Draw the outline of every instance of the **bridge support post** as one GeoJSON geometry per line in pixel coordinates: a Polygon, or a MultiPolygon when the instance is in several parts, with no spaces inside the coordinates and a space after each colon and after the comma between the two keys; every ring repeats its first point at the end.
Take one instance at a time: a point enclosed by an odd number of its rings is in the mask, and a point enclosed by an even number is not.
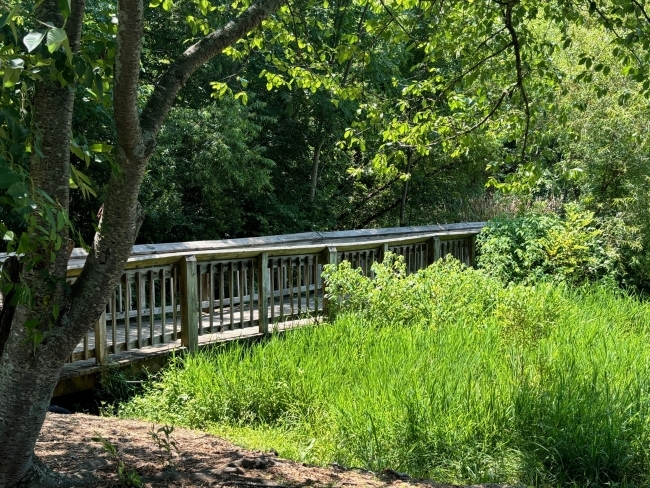
{"type": "Polygon", "coordinates": [[[476,265],[476,235],[472,235],[469,239],[469,266],[471,267],[475,267],[476,265]]]}
{"type": "Polygon", "coordinates": [[[441,258],[441,245],[439,237],[432,237],[428,243],[428,265],[430,265],[441,258]]]}
{"type": "Polygon", "coordinates": [[[385,259],[386,254],[389,252],[389,247],[388,243],[383,243],[381,249],[381,261],[382,263],[385,259]]]}
{"type": "Polygon", "coordinates": [[[199,309],[197,283],[197,263],[196,256],[186,256],[179,262],[180,272],[180,285],[179,290],[181,298],[181,345],[186,348],[190,352],[195,352],[198,348],[198,335],[199,309]]]}
{"type": "MultiPolygon", "coordinates": [[[[95,347],[95,358],[97,364],[105,364],[107,359],[106,346],[107,339],[106,326],[106,310],[104,309],[94,327],[95,347]]],[[[112,311],[114,316],[115,311],[112,311]]]]}
{"type": "MultiPolygon", "coordinates": [[[[268,264],[269,259],[268,252],[262,252],[258,258],[258,305],[259,327],[259,332],[263,334],[268,334],[269,330],[269,307],[270,285],[270,279],[274,279],[270,274],[268,264]]],[[[274,297],[271,297],[271,307],[274,307],[274,297]]],[[[280,296],[280,305],[282,308],[282,293],[280,296]]],[[[280,283],[280,290],[282,290],[282,283],[280,283]]],[[[251,289],[251,297],[254,295],[251,289]]]]}
{"type": "MultiPolygon", "coordinates": [[[[332,246],[328,246],[324,252],[324,264],[338,264],[338,256],[336,247],[332,246]]],[[[324,282],[323,299],[323,313],[324,317],[329,317],[330,313],[330,303],[328,295],[328,286],[327,282],[324,282]]]]}

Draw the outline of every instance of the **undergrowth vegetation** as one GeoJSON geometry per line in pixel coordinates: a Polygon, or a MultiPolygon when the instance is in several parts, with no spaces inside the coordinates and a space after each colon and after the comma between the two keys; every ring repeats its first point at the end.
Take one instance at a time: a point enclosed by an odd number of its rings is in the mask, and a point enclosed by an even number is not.
{"type": "Polygon", "coordinates": [[[446,259],[414,275],[406,275],[402,261],[389,257],[383,265],[375,265],[373,282],[345,264],[326,270],[337,318],[331,323],[286,333],[257,344],[232,344],[176,360],[146,387],[145,393],[120,406],[120,415],[209,430],[253,447],[279,450],[281,455],[322,464],[332,462],[378,470],[389,468],[442,482],[512,482],[544,486],[650,486],[650,307],[637,299],[592,284],[576,290],[561,282],[503,286],[499,280],[446,259]]]}

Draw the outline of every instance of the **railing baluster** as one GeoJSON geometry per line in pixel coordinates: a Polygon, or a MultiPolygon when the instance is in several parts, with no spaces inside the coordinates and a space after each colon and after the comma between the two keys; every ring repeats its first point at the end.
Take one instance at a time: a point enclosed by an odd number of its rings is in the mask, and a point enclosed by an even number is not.
{"type": "Polygon", "coordinates": [[[280,302],[279,318],[281,322],[285,320],[284,305],[284,291],[285,287],[288,287],[287,268],[284,264],[286,260],[282,259],[278,259],[279,267],[279,272],[280,276],[279,285],[279,304],[280,302]]]}
{"type": "Polygon", "coordinates": [[[208,293],[209,311],[209,328],[210,334],[214,333],[214,273],[212,264],[208,264],[207,266],[208,284],[207,289],[208,293]]]}
{"type": "Polygon", "coordinates": [[[124,312],[125,344],[125,348],[128,352],[131,348],[130,341],[130,322],[131,300],[131,283],[128,275],[124,273],[124,306],[125,308],[124,312]]]}
{"type": "Polygon", "coordinates": [[[228,265],[229,269],[229,306],[230,320],[230,324],[229,331],[234,329],[234,270],[234,263],[230,262],[228,265]]]}
{"type": "Polygon", "coordinates": [[[305,259],[305,285],[306,293],[305,291],[306,312],[310,312],[310,300],[311,268],[311,256],[306,256],[305,259]]]}
{"type": "MultiPolygon", "coordinates": [[[[111,332],[112,346],[111,351],[113,354],[117,353],[116,329],[117,321],[116,296],[116,292],[114,289],[111,298],[111,306],[112,310],[111,319],[111,328],[112,328],[111,332]]],[[[116,289],[121,289],[121,286],[116,289]]]]}
{"type": "Polygon", "coordinates": [[[255,266],[252,260],[248,262],[249,277],[249,326],[252,327],[254,326],[254,311],[255,310],[254,303],[254,284],[255,266]]]}
{"type": "Polygon", "coordinates": [[[149,286],[149,297],[150,323],[150,330],[149,345],[154,345],[155,343],[155,304],[155,284],[154,273],[151,269],[148,274],[149,286]]]}
{"type": "Polygon", "coordinates": [[[178,291],[178,278],[177,265],[172,270],[172,277],[170,281],[170,290],[172,306],[173,335],[173,341],[178,340],[178,317],[177,313],[178,303],[177,295],[178,291]]]}
{"type": "Polygon", "coordinates": [[[288,262],[289,284],[289,291],[290,305],[291,319],[293,319],[295,315],[294,302],[294,273],[293,258],[289,258],[287,262],[288,262]]]}
{"type": "Polygon", "coordinates": [[[137,271],[136,276],[136,296],[137,318],[137,349],[142,348],[142,313],[144,298],[143,300],[144,290],[144,283],[142,279],[142,273],[137,271]]]}
{"type": "Polygon", "coordinates": [[[318,267],[318,253],[314,258],[314,315],[317,316],[318,314],[318,292],[319,288],[318,284],[320,281],[320,275],[318,267]]]}
{"type": "MultiPolygon", "coordinates": [[[[269,264],[270,266],[270,270],[268,279],[269,283],[269,292],[271,305],[270,312],[270,323],[273,324],[275,323],[275,282],[276,272],[275,274],[276,266],[275,267],[276,259],[271,259],[269,264]]],[[[282,293],[281,282],[280,284],[280,303],[282,307],[282,293]]]]}
{"type": "Polygon", "coordinates": [[[296,258],[297,274],[297,296],[298,316],[302,315],[303,308],[302,307],[302,265],[300,257],[296,258]]]}
{"type": "Polygon", "coordinates": [[[166,344],[166,326],[167,322],[166,301],[166,286],[167,282],[166,277],[166,272],[164,268],[159,271],[160,294],[161,314],[161,334],[160,339],[162,344],[166,344]]]}
{"type": "Polygon", "coordinates": [[[220,319],[219,328],[219,332],[223,332],[224,316],[223,310],[224,292],[224,280],[223,267],[223,263],[219,263],[218,267],[219,285],[219,309],[220,319]]]}
{"type": "Polygon", "coordinates": [[[237,274],[237,290],[239,301],[239,318],[238,327],[239,329],[243,328],[244,316],[244,306],[243,283],[245,283],[245,278],[242,276],[243,272],[243,262],[239,261],[238,265],[237,274]]]}
{"type": "Polygon", "coordinates": [[[199,262],[197,265],[197,294],[199,306],[198,309],[198,334],[199,336],[203,335],[203,302],[204,296],[203,271],[202,266],[199,262]]]}

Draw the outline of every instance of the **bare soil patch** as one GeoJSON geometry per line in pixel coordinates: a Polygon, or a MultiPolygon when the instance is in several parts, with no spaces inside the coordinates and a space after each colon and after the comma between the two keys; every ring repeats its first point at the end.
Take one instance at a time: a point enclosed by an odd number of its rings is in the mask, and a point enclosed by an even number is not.
{"type": "MultiPolygon", "coordinates": [[[[152,440],[152,423],[79,414],[63,415],[48,413],[36,447],[36,453],[45,464],[59,472],[79,479],[80,484],[102,487],[124,486],[118,478],[119,461],[123,462],[127,469],[133,469],[140,475],[143,487],[181,487],[185,488],[212,487],[248,488],[253,487],[326,487],[330,488],[381,487],[407,488],[416,487],[449,488],[454,485],[445,485],[426,480],[415,480],[391,471],[376,474],[358,469],[349,470],[336,466],[326,468],[311,466],[279,458],[274,453],[245,450],[229,442],[204,432],[175,428],[171,435],[178,449],[171,457],[152,440]],[[118,461],[95,439],[99,436],[107,440],[116,448],[118,461]]],[[[474,485],[484,488],[493,487],[498,485],[474,485]]]]}

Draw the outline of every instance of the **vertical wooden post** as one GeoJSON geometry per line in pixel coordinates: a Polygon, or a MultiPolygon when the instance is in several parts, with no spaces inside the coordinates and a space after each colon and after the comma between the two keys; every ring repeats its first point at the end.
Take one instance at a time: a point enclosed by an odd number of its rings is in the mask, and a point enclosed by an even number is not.
{"type": "MultiPolygon", "coordinates": [[[[269,259],[268,252],[262,252],[258,258],[258,304],[259,332],[265,334],[269,333],[269,312],[268,307],[270,292],[270,278],[268,263],[269,259]]],[[[271,307],[274,307],[274,300],[272,296],[271,307]]],[[[251,289],[251,303],[252,301],[252,287],[251,289]]]]}
{"type": "Polygon", "coordinates": [[[476,235],[472,235],[469,240],[469,266],[471,267],[475,267],[476,263],[476,235]]]}
{"type": "MultiPolygon", "coordinates": [[[[95,347],[95,358],[97,364],[106,364],[107,352],[106,314],[105,308],[94,327],[95,347]]],[[[115,316],[115,312],[113,312],[112,316],[115,316]]]]}
{"type": "Polygon", "coordinates": [[[427,253],[428,255],[428,265],[430,265],[441,258],[441,243],[439,237],[434,237],[429,240],[427,253]]]}
{"type": "MultiPolygon", "coordinates": [[[[337,251],[336,247],[332,246],[328,246],[324,253],[324,264],[338,264],[337,257],[337,251]]],[[[328,291],[327,282],[323,282],[323,315],[329,317],[330,310],[329,309],[329,299],[327,295],[328,291]]]]}
{"type": "Polygon", "coordinates": [[[389,245],[388,243],[384,243],[381,248],[381,261],[382,263],[385,259],[386,254],[389,252],[389,245]]]}
{"type": "Polygon", "coordinates": [[[198,348],[198,329],[199,311],[197,283],[197,263],[196,256],[185,256],[180,262],[180,281],[181,311],[181,345],[187,348],[189,352],[195,352],[198,348]]]}

